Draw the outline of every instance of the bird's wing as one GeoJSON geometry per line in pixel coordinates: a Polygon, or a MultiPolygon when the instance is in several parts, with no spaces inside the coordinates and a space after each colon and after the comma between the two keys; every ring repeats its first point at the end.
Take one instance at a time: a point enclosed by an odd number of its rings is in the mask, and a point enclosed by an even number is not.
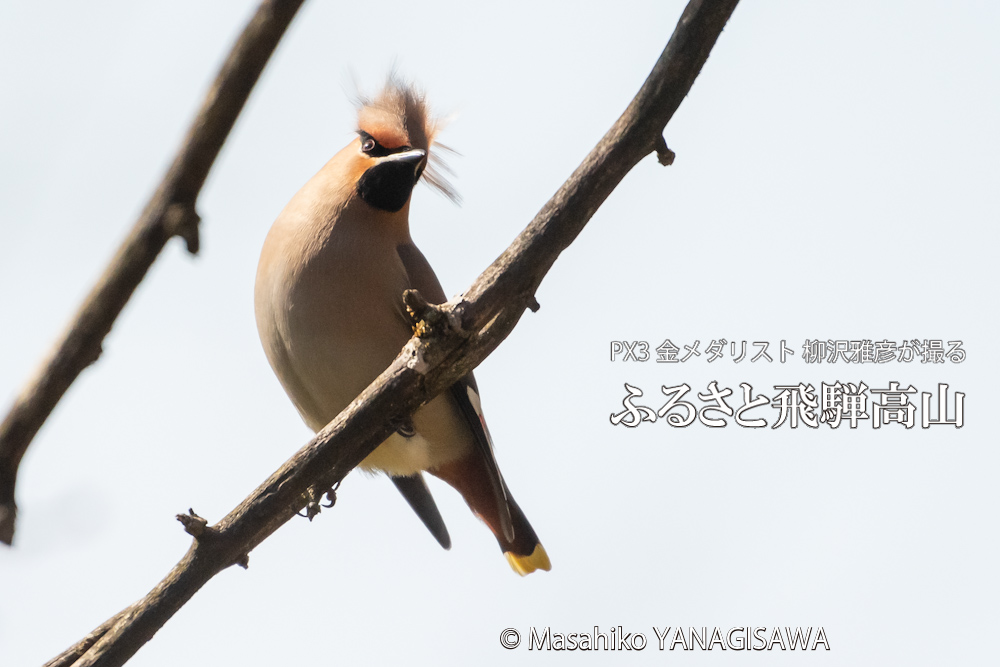
{"type": "MultiPolygon", "coordinates": [[[[471,372],[451,387],[450,393],[474,436],[476,454],[483,460],[496,501],[502,531],[509,541],[514,539],[513,524],[505,486],[499,471],[493,450],[492,440],[487,429],[479,398],[478,390],[473,374],[471,372]]],[[[447,300],[440,283],[426,259],[418,248],[411,243],[397,245],[397,252],[407,273],[411,287],[416,288],[428,302],[438,304],[447,300]]]]}
{"type": "Polygon", "coordinates": [[[404,243],[397,246],[397,253],[407,274],[411,288],[418,290],[426,301],[433,304],[441,304],[447,300],[442,287],[433,270],[420,250],[412,243],[404,243]]]}
{"type": "Polygon", "coordinates": [[[497,505],[497,512],[502,532],[508,541],[513,541],[515,536],[506,486],[501,476],[494,454],[492,440],[485,421],[474,377],[471,373],[452,385],[450,392],[474,435],[477,455],[482,459],[497,505]]]}
{"type": "Polygon", "coordinates": [[[445,550],[450,549],[451,543],[449,534],[440,513],[421,473],[408,476],[391,476],[391,480],[434,537],[445,550]]]}

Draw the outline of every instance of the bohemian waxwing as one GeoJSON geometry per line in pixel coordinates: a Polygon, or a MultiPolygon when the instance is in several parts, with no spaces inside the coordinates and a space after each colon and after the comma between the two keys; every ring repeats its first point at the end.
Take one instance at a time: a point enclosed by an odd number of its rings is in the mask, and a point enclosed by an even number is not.
{"type": "MultiPolygon", "coordinates": [[[[373,99],[362,99],[358,114],[358,137],[332,158],[288,203],[266,236],[256,276],[255,308],[258,331],[271,367],[307,425],[317,432],[333,419],[392,362],[413,332],[402,298],[404,290],[414,288],[432,304],[447,301],[437,277],[410,237],[408,222],[411,191],[421,177],[446,194],[455,196],[448,185],[428,164],[429,150],[439,126],[429,115],[422,94],[391,76],[384,89],[373,99]]],[[[551,568],[548,556],[500,475],[483,415],[475,379],[471,373],[413,414],[411,421],[392,435],[359,465],[363,470],[385,472],[441,545],[450,549],[449,535],[422,475],[424,470],[452,485],[495,535],[512,568],[521,575],[551,568]]]]}

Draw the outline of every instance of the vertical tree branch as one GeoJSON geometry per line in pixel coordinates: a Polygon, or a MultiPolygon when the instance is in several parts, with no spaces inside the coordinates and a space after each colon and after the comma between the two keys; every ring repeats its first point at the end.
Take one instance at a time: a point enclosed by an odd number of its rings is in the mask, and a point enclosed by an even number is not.
{"type": "Polygon", "coordinates": [[[210,169],[261,73],[303,0],[264,0],[232,48],[191,126],[172,165],[132,229],[35,376],[23,388],[0,426],[0,542],[12,544],[16,518],[15,487],[19,464],[31,441],[63,395],[82,370],[100,358],[103,341],[130,297],[171,236],[182,236],[190,253],[198,253],[199,240],[196,201],[210,169]]]}
{"type": "Polygon", "coordinates": [[[423,324],[422,337],[412,338],[392,364],[359,397],[218,524],[211,526],[192,514],[178,517],[195,539],[188,553],[149,594],[104,624],[63,655],[84,653],[75,667],[115,667],[124,664],[156,631],[214,575],[233,564],[247,564],[247,554],[303,507],[309,490],[330,489],[393,432],[394,418],[405,416],[458,380],[481,362],[511,331],[526,307],[533,303],[533,292],[562,250],[568,246],[619,181],[644,156],[655,151],[663,161],[668,152],[660,132],[685,97],[733,10],[738,0],[691,0],[658,62],[628,109],[512,245],[479,277],[466,294],[442,306],[430,306],[410,291],[403,298],[423,324]]]}

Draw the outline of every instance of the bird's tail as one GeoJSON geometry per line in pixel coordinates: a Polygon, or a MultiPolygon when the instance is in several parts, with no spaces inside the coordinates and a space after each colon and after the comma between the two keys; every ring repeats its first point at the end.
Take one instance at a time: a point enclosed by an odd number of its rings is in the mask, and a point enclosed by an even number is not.
{"type": "Polygon", "coordinates": [[[513,529],[513,538],[509,539],[504,533],[501,522],[500,509],[483,461],[478,457],[471,455],[443,465],[430,472],[460,492],[474,513],[483,520],[493,533],[513,570],[522,576],[538,570],[551,570],[551,563],[534,530],[504,484],[507,505],[513,529]]]}

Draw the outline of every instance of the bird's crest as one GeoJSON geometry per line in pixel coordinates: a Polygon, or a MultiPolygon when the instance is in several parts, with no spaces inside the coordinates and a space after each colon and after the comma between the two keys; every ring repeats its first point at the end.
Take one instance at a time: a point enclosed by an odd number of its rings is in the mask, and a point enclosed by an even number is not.
{"type": "Polygon", "coordinates": [[[371,135],[382,145],[390,149],[407,145],[428,151],[428,165],[422,176],[430,186],[457,203],[460,198],[444,174],[452,174],[451,170],[441,158],[437,151],[455,152],[434,140],[443,125],[442,120],[431,115],[423,93],[411,84],[391,73],[383,89],[373,97],[358,95],[358,129],[371,135]]]}

